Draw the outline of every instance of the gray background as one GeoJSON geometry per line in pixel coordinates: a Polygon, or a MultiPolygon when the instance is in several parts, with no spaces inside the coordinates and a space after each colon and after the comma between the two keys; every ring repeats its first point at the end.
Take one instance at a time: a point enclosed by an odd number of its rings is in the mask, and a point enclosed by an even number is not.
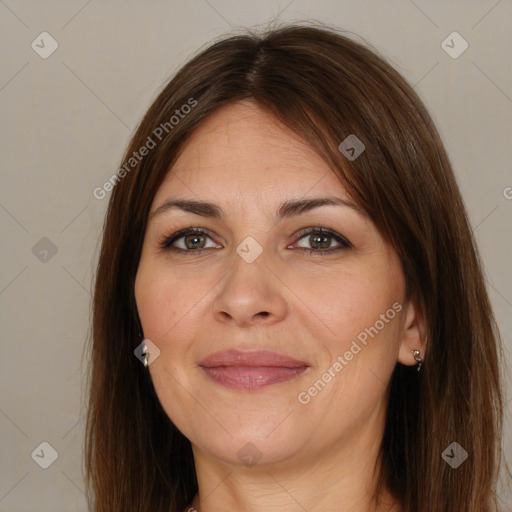
{"type": "MultiPolygon", "coordinates": [[[[165,1],[0,1],[0,33],[2,64],[0,68],[1,162],[0,224],[2,241],[0,273],[0,297],[3,355],[0,359],[2,394],[0,405],[1,456],[0,469],[0,511],[85,511],[82,459],[84,372],[82,353],[89,326],[90,293],[100,234],[108,199],[96,200],[92,194],[120,165],[122,153],[136,125],[164,82],[193,54],[217,36],[244,26],[256,26],[277,18],[282,21],[323,20],[360,35],[373,44],[415,87],[433,116],[452,160],[483,258],[489,292],[503,336],[509,362],[512,345],[512,244],[510,224],[512,213],[512,143],[511,0],[412,1],[406,0],[353,2],[328,0],[260,1],[211,0],[165,1]],[[459,58],[449,57],[440,44],[455,30],[470,44],[459,58]],[[39,35],[46,30],[58,43],[58,49],[45,60],[30,46],[33,41],[43,47],[39,35]],[[58,458],[45,470],[35,462],[49,461],[50,451],[39,444],[47,441],[58,453],[58,458]]],[[[512,425],[508,415],[505,426],[504,453],[512,464],[512,425]]],[[[512,504],[510,491],[501,493],[512,504]]]]}

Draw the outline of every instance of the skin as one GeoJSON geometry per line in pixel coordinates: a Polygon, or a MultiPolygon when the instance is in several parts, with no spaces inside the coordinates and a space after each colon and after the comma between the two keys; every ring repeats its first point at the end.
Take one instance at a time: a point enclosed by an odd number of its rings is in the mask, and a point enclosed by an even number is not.
{"type": "Polygon", "coordinates": [[[136,301],[145,336],[159,348],[161,354],[148,366],[157,395],[168,416],[192,443],[200,491],[190,506],[202,512],[225,510],[277,511],[282,512],[340,510],[355,512],[401,510],[386,491],[384,504],[375,510],[369,503],[374,484],[373,473],[383,432],[390,377],[397,362],[414,366],[413,348],[424,352],[424,321],[414,302],[406,303],[404,274],[396,252],[386,244],[370,219],[350,207],[325,206],[279,221],[274,213],[283,200],[333,196],[352,202],[340,181],[319,155],[304,141],[248,100],[228,105],[211,115],[196,131],[157,192],[151,208],[152,213],[168,199],[176,197],[213,202],[226,212],[223,221],[174,208],[150,217],[135,284],[136,301]],[[235,348],[266,348],[309,363],[309,369],[296,378],[257,390],[231,390],[211,381],[197,363],[216,350],[235,348]],[[306,405],[298,400],[299,393],[306,391],[348,350],[358,334],[374,324],[396,302],[403,307],[350,361],[306,405]],[[198,242],[206,244],[206,251],[195,255],[182,236],[173,245],[189,252],[178,254],[158,246],[161,240],[190,225],[210,230],[198,242]],[[312,234],[298,238],[299,230],[311,227],[330,228],[350,241],[348,249],[328,236],[327,248],[342,248],[324,255],[310,254],[303,248],[319,251],[312,234]],[[250,264],[235,249],[249,236],[257,241],[263,252],[250,264]],[[246,464],[236,453],[249,442],[257,448],[248,448],[258,460],[254,465],[246,464]]]}

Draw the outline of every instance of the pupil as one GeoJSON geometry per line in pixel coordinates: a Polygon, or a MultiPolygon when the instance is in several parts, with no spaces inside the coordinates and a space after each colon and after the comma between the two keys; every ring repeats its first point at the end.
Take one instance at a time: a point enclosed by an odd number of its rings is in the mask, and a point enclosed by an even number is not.
{"type": "Polygon", "coordinates": [[[330,244],[329,243],[329,235],[326,235],[318,234],[316,235],[312,235],[312,241],[311,245],[316,248],[328,248],[330,244]]]}
{"type": "Polygon", "coordinates": [[[201,245],[201,241],[202,235],[189,235],[185,237],[185,244],[187,248],[192,249],[199,247],[200,248],[204,247],[204,237],[202,241],[203,242],[201,245]],[[187,242],[192,241],[191,245],[187,242]],[[199,241],[200,245],[195,244],[199,241]]]}

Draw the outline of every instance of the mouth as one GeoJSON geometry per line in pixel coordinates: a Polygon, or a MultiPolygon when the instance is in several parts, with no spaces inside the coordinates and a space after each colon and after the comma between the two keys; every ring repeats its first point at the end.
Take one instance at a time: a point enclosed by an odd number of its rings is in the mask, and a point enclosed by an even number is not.
{"type": "Polygon", "coordinates": [[[308,364],[281,354],[264,350],[250,351],[229,350],[214,353],[200,362],[199,366],[212,381],[223,386],[234,389],[257,390],[275,384],[288,381],[297,377],[309,368],[308,364]]]}

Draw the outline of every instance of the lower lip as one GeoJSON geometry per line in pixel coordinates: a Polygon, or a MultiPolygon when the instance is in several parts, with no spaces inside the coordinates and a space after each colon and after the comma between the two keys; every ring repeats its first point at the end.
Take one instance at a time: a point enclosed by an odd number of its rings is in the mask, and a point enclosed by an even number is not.
{"type": "Polygon", "coordinates": [[[307,366],[296,367],[292,368],[284,367],[252,367],[230,366],[220,366],[218,367],[201,367],[210,379],[226,387],[237,389],[255,390],[263,388],[270,385],[291,380],[303,373],[307,368],[307,366]]]}

